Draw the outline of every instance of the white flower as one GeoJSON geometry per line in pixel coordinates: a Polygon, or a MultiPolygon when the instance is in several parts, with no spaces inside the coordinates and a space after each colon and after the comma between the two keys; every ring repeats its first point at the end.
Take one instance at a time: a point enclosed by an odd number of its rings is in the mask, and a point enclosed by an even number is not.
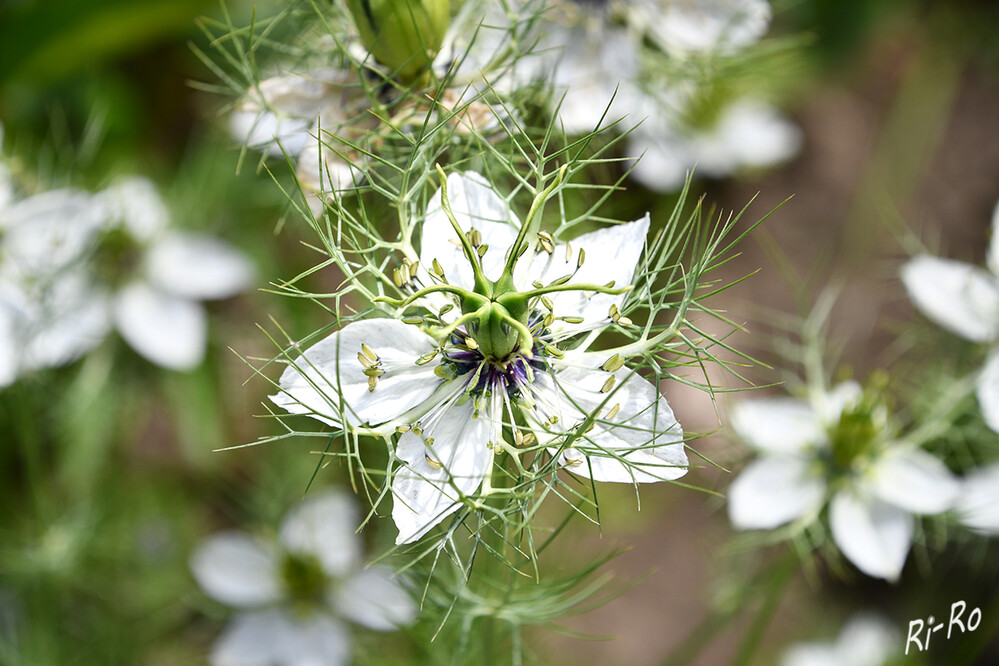
{"type": "Polygon", "coordinates": [[[19,365],[25,370],[66,364],[97,346],[114,325],[134,349],[151,361],[167,368],[183,370],[195,367],[203,358],[207,334],[207,317],[198,300],[225,298],[241,291],[251,280],[252,267],[245,257],[224,243],[200,234],[169,230],[169,215],[153,184],[144,179],[133,178],[121,181],[96,196],[77,190],[54,190],[26,198],[0,212],[0,227],[3,231],[1,277],[22,288],[26,296],[26,331],[19,365]]]}
{"type": "MultiPolygon", "coordinates": [[[[769,25],[770,9],[765,0],[743,0],[679,1],[641,0],[618,4],[560,1],[543,13],[535,53],[519,64],[518,76],[523,85],[534,79],[550,81],[554,86],[553,104],[559,104],[559,120],[569,135],[593,131],[603,119],[605,125],[627,116],[634,122],[640,121],[660,102],[643,89],[642,51],[644,41],[649,40],[667,53],[681,57],[697,54],[727,54],[746,47],[762,37],[769,25]]],[[[689,81],[669,81],[670,90],[689,81]]],[[[525,9],[533,6],[529,0],[523,3],[525,9]]]]}
{"type": "Polygon", "coordinates": [[[240,611],[213,646],[209,661],[215,666],[334,666],[351,662],[350,633],[340,620],[345,619],[377,631],[388,631],[413,622],[417,611],[414,604],[388,567],[377,565],[361,569],[361,543],[353,530],[359,521],[350,496],[329,492],[309,497],[284,519],[277,542],[261,539],[239,531],[222,532],[206,539],[191,556],[190,566],[199,585],[209,596],[240,611]]]}
{"type": "Polygon", "coordinates": [[[302,74],[290,73],[267,78],[252,89],[230,118],[230,128],[233,135],[248,146],[276,157],[286,154],[297,159],[297,177],[306,190],[331,192],[354,188],[364,177],[354,164],[360,157],[346,144],[337,141],[332,137],[339,135],[355,141],[366,131],[372,128],[374,120],[368,115],[369,97],[356,73],[352,71],[327,68],[302,74]]]}
{"type": "MultiPolygon", "coordinates": [[[[365,135],[379,129],[382,110],[372,114],[372,82],[363,80],[364,72],[354,68],[327,68],[285,73],[265,79],[249,91],[230,118],[230,130],[235,138],[250,147],[274,157],[290,156],[297,159],[296,177],[306,191],[325,194],[353,189],[365,180],[366,157],[349,145],[361,142],[365,135]]],[[[431,66],[438,79],[449,77],[450,87],[438,95],[432,91],[420,91],[413,97],[422,104],[427,96],[436,98],[448,111],[468,107],[453,119],[460,131],[497,129],[498,125],[491,113],[472,100],[489,89],[484,74],[494,67],[493,59],[505,44],[499,37],[500,30],[478,25],[481,15],[474,2],[468,2],[451,24],[439,53],[431,66]],[[469,35],[475,35],[475,43],[470,43],[469,35]]],[[[349,41],[348,50],[361,69],[377,70],[373,77],[389,76],[357,42],[349,41]]],[[[394,124],[405,126],[415,100],[409,99],[400,104],[390,105],[394,124]]],[[[337,47],[329,39],[322,48],[332,51],[337,47]]],[[[384,90],[381,95],[393,95],[399,92],[384,90]]]]}
{"type": "Polygon", "coordinates": [[[780,662],[780,666],[883,666],[901,653],[900,637],[895,627],[879,616],[867,614],[859,614],[850,619],[834,642],[824,643],[805,643],[793,646],[784,653],[780,662]]]}
{"type": "MultiPolygon", "coordinates": [[[[648,218],[581,235],[567,247],[541,233],[515,264],[513,276],[516,289],[482,305],[492,313],[499,302],[523,304],[532,346],[528,351],[510,323],[466,316],[460,323],[451,292],[461,290],[475,300],[473,268],[460,246],[437,194],[426,212],[419,257],[407,258],[405,286],[430,313],[444,310],[449,334],[436,339],[417,326],[390,319],[355,321],[311,347],[281,375],[279,393],[270,399],[289,412],[309,415],[326,423],[382,433],[402,432],[395,455],[400,462],[393,479],[393,517],[399,530],[397,544],[416,540],[453,512],[491,476],[495,450],[532,434],[572,473],[602,481],[633,483],[677,479],[687,471],[681,427],[656,386],[637,374],[614,351],[588,352],[585,343],[559,351],[558,346],[582,333],[626,323],[617,311],[625,295],[600,286],[614,281],[618,287],[631,284],[650,223],[648,218]],[[563,291],[547,291],[550,313],[539,296],[523,295],[568,275],[563,291]],[[423,268],[434,266],[446,276],[446,284],[423,268]],[[419,285],[441,285],[418,293],[419,285]]],[[[507,252],[518,240],[520,226],[503,199],[476,173],[451,174],[447,180],[450,204],[462,233],[482,251],[481,271],[488,280],[507,275],[507,252]]]]}
{"type": "Polygon", "coordinates": [[[907,262],[901,269],[901,277],[910,298],[917,309],[934,322],[961,337],[977,343],[986,343],[992,346],[978,379],[977,397],[985,422],[992,430],[999,432],[999,347],[995,344],[999,338],[999,204],[992,217],[992,238],[987,254],[988,271],[968,263],[921,254],[907,262]]]}
{"type": "Polygon", "coordinates": [[[15,381],[21,369],[22,350],[27,336],[27,298],[21,289],[9,281],[0,278],[0,388],[7,386],[15,381]]]}
{"type": "Polygon", "coordinates": [[[756,100],[740,99],[724,108],[716,122],[707,127],[687,129],[680,127],[660,110],[651,109],[647,120],[629,135],[629,153],[642,156],[631,173],[639,182],[658,191],[672,191],[680,188],[691,170],[696,168],[696,175],[722,177],[742,170],[772,166],[790,159],[800,150],[802,134],[799,128],[781,115],[776,109],[756,100]]]}
{"type": "Polygon", "coordinates": [[[732,412],[732,428],[761,455],[741,472],[729,489],[728,511],[736,529],[772,529],[796,520],[805,525],[816,519],[828,501],[832,538],[847,559],[868,576],[893,580],[898,578],[912,543],[914,515],[938,514],[949,509],[958,496],[959,484],[942,462],[922,450],[890,440],[883,407],[867,404],[857,383],[847,382],[824,394],[812,397],[812,402],[789,398],[748,400],[737,403],[732,412]]]}
{"type": "Polygon", "coordinates": [[[627,4],[625,10],[630,16],[631,23],[646,25],[646,32],[667,52],[679,56],[708,52],[727,54],[751,45],[760,39],[768,30],[771,17],[771,10],[767,0],[635,0],[627,4]]]}
{"type": "Polygon", "coordinates": [[[999,534],[999,463],[974,470],[962,480],[961,491],[954,508],[959,521],[966,526],[980,533],[994,536],[999,534]]]}

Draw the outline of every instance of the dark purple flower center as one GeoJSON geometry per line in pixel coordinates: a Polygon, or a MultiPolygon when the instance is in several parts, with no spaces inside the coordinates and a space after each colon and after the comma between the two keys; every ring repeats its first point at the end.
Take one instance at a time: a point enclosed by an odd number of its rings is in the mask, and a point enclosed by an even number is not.
{"type": "MultiPolygon", "coordinates": [[[[488,357],[471,342],[472,338],[461,329],[452,334],[451,343],[443,353],[443,363],[455,377],[468,376],[469,385],[467,391],[476,395],[504,390],[510,398],[516,398],[524,387],[533,383],[535,372],[547,372],[549,366],[544,346],[535,340],[532,359],[517,351],[502,359],[488,357]]],[[[541,317],[532,317],[532,330],[540,329],[541,317]]]]}

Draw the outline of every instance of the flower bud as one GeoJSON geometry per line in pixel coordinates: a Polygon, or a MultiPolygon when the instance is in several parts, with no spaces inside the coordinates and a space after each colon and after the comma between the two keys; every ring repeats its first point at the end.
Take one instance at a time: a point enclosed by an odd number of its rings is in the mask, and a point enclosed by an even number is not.
{"type": "Polygon", "coordinates": [[[450,0],[348,0],[347,3],[366,47],[379,63],[391,69],[398,78],[407,83],[415,81],[428,69],[441,46],[450,18],[450,0]]]}

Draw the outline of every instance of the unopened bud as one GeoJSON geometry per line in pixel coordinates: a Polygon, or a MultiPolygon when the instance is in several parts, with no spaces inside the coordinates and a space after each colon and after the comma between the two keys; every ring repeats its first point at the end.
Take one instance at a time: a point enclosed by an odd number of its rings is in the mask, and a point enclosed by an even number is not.
{"type": "Polygon", "coordinates": [[[450,20],[450,0],[346,0],[365,46],[379,63],[391,69],[398,78],[407,83],[417,80],[429,67],[440,48],[450,20]]]}

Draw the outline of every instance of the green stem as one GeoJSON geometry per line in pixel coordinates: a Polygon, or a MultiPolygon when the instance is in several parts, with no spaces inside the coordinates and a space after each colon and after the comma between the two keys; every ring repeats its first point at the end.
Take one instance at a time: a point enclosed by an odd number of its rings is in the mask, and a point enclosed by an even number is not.
{"type": "Polygon", "coordinates": [[[432,286],[423,288],[404,299],[395,299],[385,296],[380,296],[370,299],[376,303],[384,302],[397,307],[405,307],[411,304],[417,300],[431,293],[442,292],[452,293],[458,295],[463,301],[467,299],[474,299],[476,295],[462,288],[449,285],[434,285],[432,286]]]}
{"type": "MultiPolygon", "coordinates": [[[[680,666],[691,663],[712,641],[721,632],[738,616],[740,608],[731,607],[723,609],[714,609],[688,634],[686,639],[661,662],[661,666],[680,666]]],[[[764,601],[764,605],[748,633],[733,664],[745,664],[752,655],[759,638],[758,633],[762,632],[766,625],[771,620],[782,593],[793,572],[796,560],[793,550],[787,557],[770,567],[768,579],[769,593],[764,601]]],[[[758,580],[768,575],[766,571],[753,578],[758,580]]],[[[746,591],[756,589],[750,584],[746,591]]]]}
{"type": "Polygon", "coordinates": [[[447,178],[445,173],[438,163],[436,167],[440,177],[441,187],[441,198],[442,208],[458,237],[466,257],[470,263],[473,273],[476,292],[487,297],[491,296],[492,290],[492,284],[484,275],[478,255],[471,243],[457,221],[450,204],[447,188],[447,178]]]}
{"type": "Polygon", "coordinates": [[[519,256],[522,244],[532,229],[536,232],[536,226],[533,222],[543,208],[545,202],[552,192],[564,179],[567,169],[567,165],[563,165],[557,173],[552,183],[536,195],[515,241],[510,248],[503,274],[512,275],[515,262],[519,256]]]}
{"type": "Polygon", "coordinates": [[[510,294],[506,299],[502,295],[498,300],[499,303],[506,305],[504,301],[520,300],[533,298],[550,293],[569,291],[590,291],[612,295],[619,295],[627,292],[633,289],[631,285],[621,288],[613,289],[605,286],[588,283],[576,283],[572,284],[566,284],[544,287],[525,292],[518,292],[510,294]]]}
{"type": "Polygon", "coordinates": [[[793,550],[789,555],[772,573],[769,579],[765,597],[762,605],[757,615],[747,631],[733,662],[733,666],[747,666],[751,661],[756,650],[759,646],[764,633],[771,623],[785,591],[795,569],[795,556],[793,550]]]}

